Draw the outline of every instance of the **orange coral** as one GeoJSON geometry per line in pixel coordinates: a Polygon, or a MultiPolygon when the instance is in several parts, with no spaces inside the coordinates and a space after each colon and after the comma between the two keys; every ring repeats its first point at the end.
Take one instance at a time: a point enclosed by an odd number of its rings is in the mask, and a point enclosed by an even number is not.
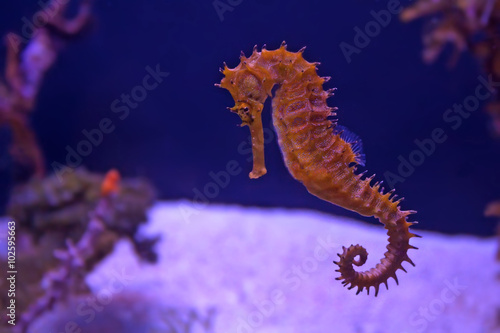
{"type": "Polygon", "coordinates": [[[109,196],[110,194],[118,192],[119,188],[119,184],[121,177],[119,173],[116,169],[111,169],[111,170],[107,172],[101,186],[101,195],[104,196],[109,196]]]}
{"type": "MultiPolygon", "coordinates": [[[[484,213],[486,217],[493,217],[500,218],[500,201],[496,201],[488,204],[486,208],[484,213]]],[[[500,261],[500,222],[499,222],[497,227],[498,247],[496,257],[497,260],[500,261]]]]}
{"type": "Polygon", "coordinates": [[[229,90],[237,105],[230,109],[241,117],[242,124],[250,127],[252,138],[254,158],[254,166],[249,178],[257,178],[265,174],[263,138],[261,116],[264,102],[271,93],[274,85],[280,85],[273,99],[273,121],[287,168],[294,178],[304,184],[310,193],[320,198],[365,216],[375,216],[388,228],[389,242],[385,256],[377,266],[365,272],[358,272],[353,269],[353,265],[360,266],[366,262],[367,251],[360,245],[351,246],[339,254],[339,278],[349,289],[357,287],[357,294],[366,288],[368,293],[372,286],[377,296],[381,282],[387,286],[387,280],[391,277],[397,281],[396,270],[403,269],[402,262],[406,261],[414,265],[407,254],[408,249],[416,248],[409,244],[410,238],[415,237],[409,230],[410,223],[406,218],[415,211],[402,211],[399,207],[400,200],[394,201],[393,191],[384,194],[379,184],[370,185],[373,176],[368,178],[355,173],[357,164],[363,163],[363,155],[359,148],[359,142],[342,131],[335,121],[330,121],[330,117],[335,116],[334,108],[328,107],[326,99],[333,94],[333,90],[323,91],[322,84],[330,79],[319,77],[316,72],[316,63],[309,63],[302,56],[303,49],[296,53],[287,51],[284,42],[278,50],[269,51],[264,48],[259,53],[255,47],[249,59],[242,55],[240,64],[235,69],[229,69],[226,65],[222,72],[225,76],[219,86],[229,90]]]}
{"type": "MultiPolygon", "coordinates": [[[[500,36],[498,32],[500,28],[500,2],[493,0],[421,0],[406,9],[401,13],[401,20],[405,23],[424,16],[432,16],[433,20],[429,22],[427,31],[423,34],[423,41],[424,45],[423,56],[424,61],[428,63],[434,62],[442,51],[446,44],[451,44],[454,50],[454,54],[451,60],[451,65],[455,64],[461,53],[468,50],[472,52],[484,67],[484,71],[491,74],[494,82],[500,82],[500,36]]],[[[500,137],[500,105],[498,93],[495,93],[495,100],[488,105],[486,110],[491,115],[494,133],[500,137]]]]}
{"type": "Polygon", "coordinates": [[[7,51],[5,75],[5,82],[0,81],[0,125],[7,125],[11,128],[13,141],[10,152],[14,159],[21,165],[28,168],[35,176],[42,177],[45,172],[44,158],[32,129],[29,123],[28,116],[34,107],[41,83],[47,70],[52,66],[57,57],[58,49],[56,40],[61,36],[73,36],[81,31],[90,18],[90,0],[83,0],[80,5],[78,15],[70,21],[63,16],[70,1],[59,1],[53,0],[48,4],[52,11],[47,23],[34,31],[32,38],[22,51],[20,45],[23,39],[14,33],[7,34],[5,41],[7,45],[7,51]]]}

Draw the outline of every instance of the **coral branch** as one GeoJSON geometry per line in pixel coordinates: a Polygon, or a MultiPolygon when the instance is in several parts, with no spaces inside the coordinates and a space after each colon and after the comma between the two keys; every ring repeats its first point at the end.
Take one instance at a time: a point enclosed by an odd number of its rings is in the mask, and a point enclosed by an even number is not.
{"type": "MultiPolygon", "coordinates": [[[[473,53],[482,65],[485,72],[491,75],[494,82],[498,82],[500,78],[500,2],[495,0],[420,0],[403,11],[400,17],[402,21],[407,22],[426,16],[431,16],[427,31],[423,35],[424,48],[423,53],[423,60],[428,63],[434,62],[442,52],[445,46],[450,43],[453,47],[453,53],[450,64],[454,65],[458,60],[460,54],[467,50],[473,53]]],[[[486,108],[492,119],[492,128],[495,135],[500,136],[500,102],[498,94],[494,94],[492,102],[486,108]]]]}
{"type": "MultiPolygon", "coordinates": [[[[497,201],[489,203],[485,210],[484,215],[487,217],[493,217],[500,218],[500,201],[497,201]]],[[[496,257],[497,261],[500,261],[500,222],[499,220],[497,227],[498,246],[497,251],[496,257]]]]}
{"type": "Polygon", "coordinates": [[[106,176],[103,182],[103,188],[112,182],[114,186],[108,191],[102,192],[102,196],[95,209],[90,215],[90,219],[85,232],[76,245],[68,238],[66,242],[67,246],[67,250],[55,250],[54,254],[60,261],[59,267],[46,273],[43,284],[45,285],[45,294],[32,304],[22,316],[15,330],[20,333],[26,333],[31,324],[44,313],[51,310],[56,303],[64,301],[68,299],[69,295],[85,293],[89,291],[88,287],[85,282],[86,268],[86,263],[95,256],[99,241],[103,233],[106,229],[106,222],[113,214],[113,195],[117,193],[119,176],[117,170],[111,170],[106,176]]]}
{"type": "MultiPolygon", "coordinates": [[[[5,75],[5,82],[0,81],[0,125],[8,125],[12,131],[12,144],[10,150],[14,160],[21,166],[27,169],[28,173],[40,178],[45,174],[45,168],[43,155],[27,117],[33,109],[42,83],[46,73],[53,65],[56,60],[59,49],[58,40],[61,36],[72,37],[80,32],[90,19],[91,0],[83,0],[80,4],[79,11],[75,18],[69,20],[64,17],[69,1],[57,1],[53,0],[47,5],[52,11],[46,24],[36,28],[31,39],[27,43],[24,48],[20,46],[24,41],[22,37],[12,33],[7,34],[5,41],[7,48],[5,75]]],[[[44,12],[39,14],[47,16],[44,12]]]]}

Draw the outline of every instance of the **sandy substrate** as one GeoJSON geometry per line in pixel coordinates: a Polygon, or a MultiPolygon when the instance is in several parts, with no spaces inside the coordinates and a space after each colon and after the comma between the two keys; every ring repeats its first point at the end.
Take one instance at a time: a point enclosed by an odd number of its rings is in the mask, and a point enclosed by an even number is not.
{"type": "Polygon", "coordinates": [[[410,256],[417,266],[404,265],[408,272],[399,271],[399,287],[391,278],[388,291],[382,288],[377,298],[365,292],[356,296],[354,290],[348,290],[334,279],[337,275],[333,262],[343,245],[362,244],[369,251],[368,268],[377,263],[385,251],[386,237],[383,227],[310,211],[213,206],[204,207],[186,218],[193,207],[188,201],[158,203],[150,212],[150,222],[144,230],[145,234],[161,234],[163,238],[157,248],[160,260],[157,266],[139,262],[127,240],[118,244],[113,254],[104,260],[88,279],[97,297],[75,300],[43,318],[33,326],[33,332],[53,333],[120,332],[220,332],[224,333],[319,332],[409,332],[500,332],[500,290],[499,265],[493,260],[497,245],[495,240],[466,236],[450,236],[418,231],[424,238],[410,241],[420,250],[410,250],[410,256]]]}

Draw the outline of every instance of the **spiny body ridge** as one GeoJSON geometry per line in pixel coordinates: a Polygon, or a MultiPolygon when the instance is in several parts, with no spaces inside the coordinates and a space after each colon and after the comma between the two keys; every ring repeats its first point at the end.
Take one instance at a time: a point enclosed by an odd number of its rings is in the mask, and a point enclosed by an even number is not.
{"type": "Polygon", "coordinates": [[[241,126],[249,126],[252,138],[253,168],[249,178],[258,178],[266,173],[264,154],[264,141],[261,114],[265,100],[270,96],[275,85],[279,86],[272,101],[273,109],[273,122],[286,166],[294,178],[303,183],[310,193],[324,200],[366,216],[373,216],[386,226],[388,237],[387,252],[376,266],[364,272],[355,271],[352,265],[361,266],[366,262],[367,252],[361,245],[352,245],[344,249],[336,263],[339,267],[340,275],[337,279],[350,289],[356,287],[358,293],[365,289],[369,292],[372,286],[378,294],[380,284],[387,284],[388,278],[393,278],[397,282],[396,272],[399,268],[406,272],[402,265],[404,261],[414,265],[407,254],[408,250],[417,248],[409,244],[410,238],[418,236],[408,231],[411,224],[406,218],[415,211],[402,211],[399,206],[401,199],[397,200],[394,191],[384,193],[381,183],[371,184],[374,176],[366,177],[364,173],[355,173],[357,164],[364,163],[364,155],[361,150],[361,142],[357,136],[337,124],[335,108],[329,107],[326,102],[327,98],[333,95],[335,89],[323,90],[323,83],[329,81],[330,77],[319,77],[316,72],[318,63],[309,63],[302,57],[303,49],[295,53],[286,50],[285,42],[279,49],[270,51],[264,48],[259,53],[256,46],[249,58],[242,54],[239,65],[232,70],[226,66],[221,70],[225,77],[216,85],[229,90],[236,104],[230,110],[238,114],[242,121],[241,126]]]}

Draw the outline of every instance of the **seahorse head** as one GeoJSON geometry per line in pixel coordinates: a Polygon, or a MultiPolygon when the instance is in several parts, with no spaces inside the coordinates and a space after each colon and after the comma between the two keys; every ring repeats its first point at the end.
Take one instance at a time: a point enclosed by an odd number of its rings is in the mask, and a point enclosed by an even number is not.
{"type": "Polygon", "coordinates": [[[225,89],[229,90],[235,102],[235,106],[229,109],[239,115],[242,121],[242,126],[251,125],[256,118],[259,117],[263,108],[263,104],[267,96],[265,88],[263,87],[262,80],[260,79],[249,70],[244,63],[240,63],[235,69],[224,68],[223,73],[225,76],[222,80],[220,86],[225,89]]]}

